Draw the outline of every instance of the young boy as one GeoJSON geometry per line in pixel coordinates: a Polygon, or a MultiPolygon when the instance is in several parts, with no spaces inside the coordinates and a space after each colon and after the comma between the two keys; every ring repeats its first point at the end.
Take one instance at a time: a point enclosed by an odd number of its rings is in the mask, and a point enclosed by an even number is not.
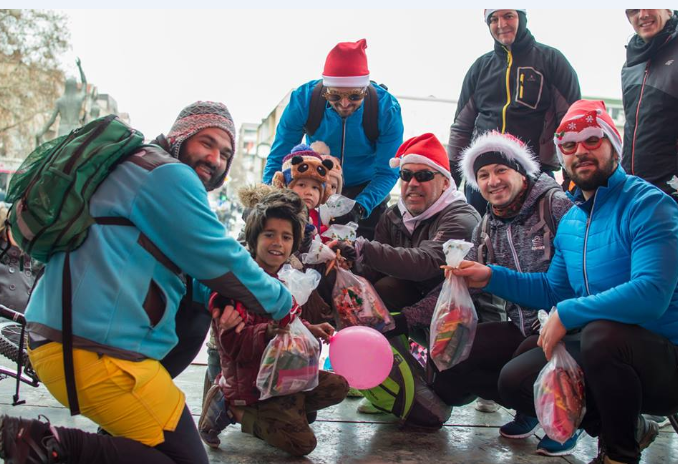
{"type": "Polygon", "coordinates": [[[326,187],[328,191],[327,198],[334,194],[341,194],[343,187],[343,171],[339,160],[335,157],[331,156],[329,146],[322,141],[315,141],[310,146],[310,148],[321,156],[323,160],[326,159],[332,161],[334,166],[329,172],[326,187]]]}
{"type": "MultiPolygon", "coordinates": [[[[318,386],[310,391],[275,397],[260,401],[260,394],[255,385],[263,353],[269,341],[277,334],[286,330],[269,319],[246,314],[244,327],[239,334],[236,330],[220,331],[213,327],[221,361],[222,373],[206,396],[199,424],[200,436],[208,446],[216,448],[220,445],[218,435],[228,424],[238,422],[242,424],[242,431],[253,435],[291,454],[300,456],[310,453],[316,447],[316,438],[309,425],[315,419],[317,411],[340,402],[347,396],[348,384],[344,378],[335,374],[320,371],[318,386]]],[[[254,259],[269,274],[276,275],[279,269],[299,246],[306,221],[304,206],[299,196],[286,189],[268,194],[253,209],[247,220],[245,229],[246,241],[254,259]]],[[[310,332],[315,336],[327,341],[334,330],[328,323],[310,325],[304,321],[310,332]]]]}

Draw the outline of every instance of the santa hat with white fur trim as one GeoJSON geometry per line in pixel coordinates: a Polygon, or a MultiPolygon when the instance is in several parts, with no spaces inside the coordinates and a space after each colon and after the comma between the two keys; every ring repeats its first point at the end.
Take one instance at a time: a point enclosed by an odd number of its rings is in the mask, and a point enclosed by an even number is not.
{"type": "Polygon", "coordinates": [[[326,59],[324,70],[322,75],[324,87],[335,87],[356,88],[365,87],[370,84],[370,79],[365,50],[367,46],[365,39],[361,39],[356,42],[343,42],[336,45],[329,53],[326,59]]]}
{"type": "Polygon", "coordinates": [[[442,174],[449,179],[451,179],[450,166],[446,150],[433,133],[427,133],[414,137],[404,142],[399,148],[394,158],[389,161],[391,168],[401,167],[405,164],[411,163],[424,164],[429,166],[442,174]]]}
{"type": "Polygon", "coordinates": [[[460,166],[460,171],[464,176],[468,184],[478,190],[476,175],[481,167],[490,164],[503,164],[517,171],[526,176],[536,177],[540,171],[540,167],[531,150],[525,143],[512,135],[495,131],[489,131],[475,139],[472,144],[463,151],[460,166]]]}
{"type": "Polygon", "coordinates": [[[554,141],[556,145],[556,151],[562,165],[563,162],[563,155],[560,149],[560,145],[566,142],[577,142],[584,141],[592,136],[601,137],[606,135],[621,160],[622,150],[622,141],[620,136],[611,117],[607,112],[603,101],[585,100],[579,100],[572,104],[563,118],[554,135],[554,141]]]}

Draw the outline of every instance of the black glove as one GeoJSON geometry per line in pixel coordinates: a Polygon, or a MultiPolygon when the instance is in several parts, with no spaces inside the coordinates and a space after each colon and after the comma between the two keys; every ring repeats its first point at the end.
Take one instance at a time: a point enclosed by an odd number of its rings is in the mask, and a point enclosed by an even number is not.
{"type": "Polygon", "coordinates": [[[338,249],[340,252],[342,257],[351,262],[355,262],[357,258],[357,254],[355,248],[348,242],[343,241],[339,241],[333,248],[334,250],[338,249]]]}
{"type": "Polygon", "coordinates": [[[395,328],[382,334],[388,339],[403,335],[409,336],[409,329],[406,318],[404,314],[400,313],[392,316],[394,320],[395,324],[395,328]]]}
{"type": "Polygon", "coordinates": [[[357,201],[352,209],[352,210],[345,214],[331,220],[331,224],[346,224],[350,222],[358,223],[361,218],[365,217],[366,209],[360,204],[357,201]]]}

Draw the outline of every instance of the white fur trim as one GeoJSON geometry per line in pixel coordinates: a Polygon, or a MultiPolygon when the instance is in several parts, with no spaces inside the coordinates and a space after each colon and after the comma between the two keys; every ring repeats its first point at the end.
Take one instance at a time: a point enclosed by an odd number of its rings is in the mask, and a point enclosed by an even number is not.
{"type": "Polygon", "coordinates": [[[400,164],[401,170],[404,166],[404,165],[409,163],[416,164],[424,164],[432,168],[441,173],[451,180],[451,173],[442,166],[436,163],[429,158],[423,155],[415,154],[410,153],[400,158],[400,164]]]}
{"type": "Polygon", "coordinates": [[[574,142],[579,142],[584,141],[593,136],[598,137],[603,137],[604,133],[603,129],[599,127],[588,127],[583,130],[579,132],[565,132],[564,136],[560,139],[554,136],[555,143],[574,142]]]}
{"type": "Polygon", "coordinates": [[[479,189],[473,167],[476,160],[480,155],[490,152],[500,152],[508,159],[516,162],[522,166],[528,175],[535,176],[540,172],[540,168],[539,164],[530,148],[526,146],[522,146],[517,142],[496,133],[488,132],[476,138],[474,142],[462,152],[462,157],[460,165],[460,172],[465,178],[467,183],[477,190],[479,189]]]}
{"type": "Polygon", "coordinates": [[[370,78],[369,74],[362,76],[322,76],[323,80],[323,85],[326,87],[334,87],[357,88],[361,88],[370,85],[370,78]]]}

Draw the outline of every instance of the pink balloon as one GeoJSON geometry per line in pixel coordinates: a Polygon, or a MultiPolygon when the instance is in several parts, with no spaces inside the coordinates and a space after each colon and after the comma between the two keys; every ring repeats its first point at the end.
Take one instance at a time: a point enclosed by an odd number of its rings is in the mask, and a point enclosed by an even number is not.
{"type": "Polygon", "coordinates": [[[338,332],[330,339],[329,355],[332,366],[335,372],[345,378],[351,387],[358,389],[369,389],[381,384],[388,376],[391,370],[393,362],[393,354],[388,340],[378,331],[369,327],[360,326],[346,327],[338,332]]]}

